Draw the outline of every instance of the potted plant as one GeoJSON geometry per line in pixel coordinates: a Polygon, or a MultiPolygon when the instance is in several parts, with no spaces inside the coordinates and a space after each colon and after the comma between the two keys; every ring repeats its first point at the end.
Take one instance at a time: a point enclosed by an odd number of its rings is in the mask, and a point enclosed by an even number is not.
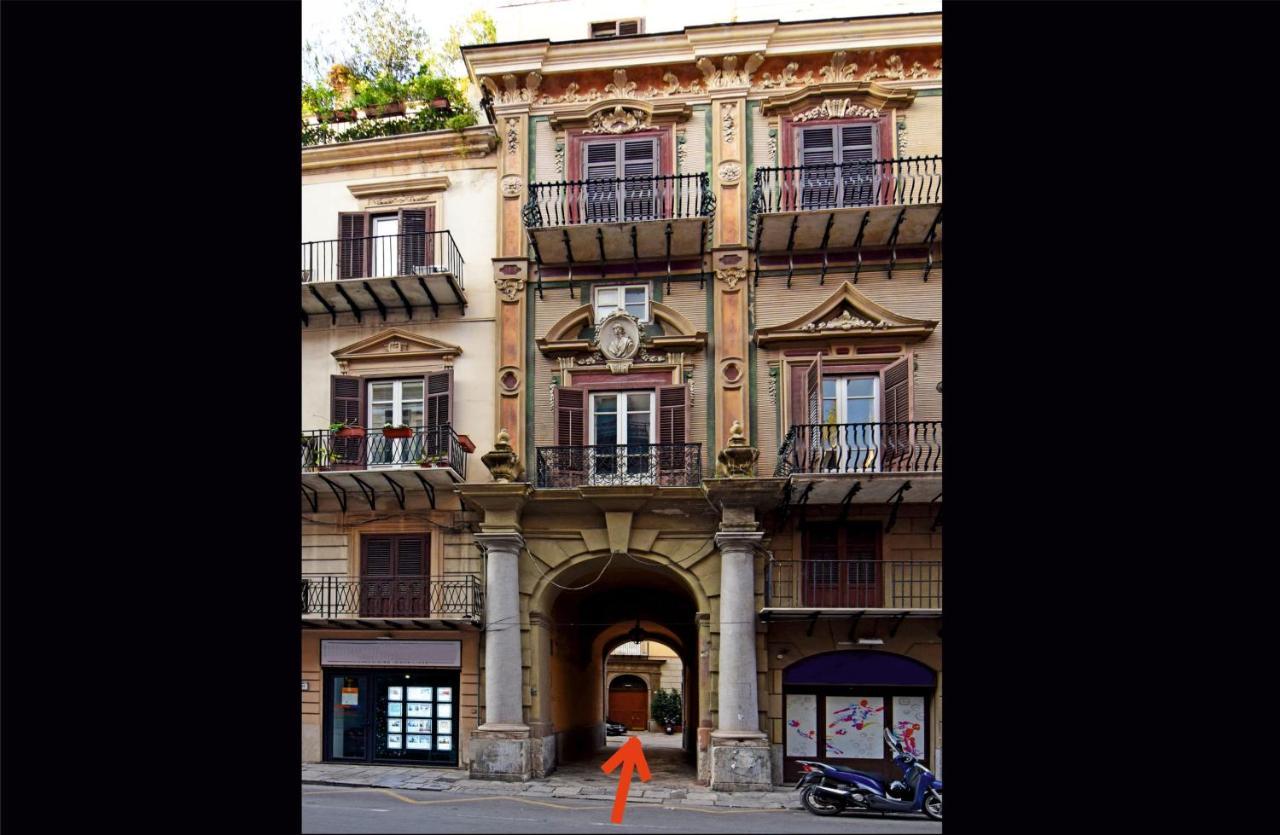
{"type": "Polygon", "coordinates": [[[367,434],[365,428],[355,424],[337,423],[330,424],[330,430],[333,435],[338,438],[348,438],[363,437],[367,434]]]}
{"type": "Polygon", "coordinates": [[[421,458],[417,462],[420,467],[443,467],[450,466],[446,455],[439,454],[433,455],[425,455],[421,458]]]}
{"type": "Polygon", "coordinates": [[[388,423],[383,426],[383,436],[389,439],[408,439],[413,437],[414,433],[414,429],[406,424],[395,425],[388,423]]]}
{"type": "Polygon", "coordinates": [[[456,436],[461,448],[467,453],[474,453],[476,447],[473,441],[469,437],[468,435],[460,434],[456,436]]]}

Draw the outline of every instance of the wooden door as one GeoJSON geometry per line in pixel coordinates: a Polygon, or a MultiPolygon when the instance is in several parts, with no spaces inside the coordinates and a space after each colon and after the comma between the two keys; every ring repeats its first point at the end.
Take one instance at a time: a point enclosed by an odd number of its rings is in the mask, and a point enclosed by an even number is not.
{"type": "Polygon", "coordinates": [[[833,523],[813,523],[806,528],[802,567],[802,606],[816,608],[881,608],[883,604],[883,581],[879,550],[879,525],[873,522],[848,522],[842,525],[833,523]]]}
{"type": "Polygon", "coordinates": [[[407,535],[375,535],[362,537],[361,617],[429,617],[429,534],[407,535]]]}
{"type": "Polygon", "coordinates": [[[647,690],[633,690],[611,689],[609,695],[609,708],[608,719],[626,725],[629,729],[642,731],[647,729],[647,690]]]}

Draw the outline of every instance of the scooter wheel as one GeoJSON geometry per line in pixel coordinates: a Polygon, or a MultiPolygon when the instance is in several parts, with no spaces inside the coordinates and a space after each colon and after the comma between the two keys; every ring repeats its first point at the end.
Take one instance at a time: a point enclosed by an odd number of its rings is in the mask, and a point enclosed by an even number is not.
{"type": "Polygon", "coordinates": [[[923,811],[928,818],[935,820],[942,821],[942,799],[941,792],[936,792],[931,790],[924,799],[922,807],[923,811]]]}
{"type": "Polygon", "coordinates": [[[805,808],[813,814],[820,816],[831,816],[838,815],[843,809],[843,804],[832,802],[816,794],[815,787],[810,786],[803,791],[801,799],[805,808]]]}

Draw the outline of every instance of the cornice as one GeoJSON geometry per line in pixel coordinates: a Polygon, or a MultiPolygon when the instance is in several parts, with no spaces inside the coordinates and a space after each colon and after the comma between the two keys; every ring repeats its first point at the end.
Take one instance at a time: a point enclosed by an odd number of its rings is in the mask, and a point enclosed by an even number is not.
{"type": "Polygon", "coordinates": [[[358,198],[410,192],[425,192],[446,190],[450,185],[450,181],[447,175],[437,175],[348,184],[348,189],[353,196],[358,198]]]}
{"type": "Polygon", "coordinates": [[[447,130],[404,136],[388,137],[312,147],[302,149],[302,172],[345,166],[378,164],[398,160],[416,159],[441,161],[486,156],[496,148],[498,143],[494,126],[476,126],[460,131],[447,130]]]}
{"type": "Polygon", "coordinates": [[[562,106],[554,111],[550,118],[550,125],[553,130],[587,128],[593,116],[600,115],[607,116],[619,108],[623,110],[642,111],[647,115],[646,121],[666,121],[685,122],[690,118],[692,111],[688,103],[670,102],[654,103],[638,99],[622,98],[611,98],[569,107],[562,106]]]}
{"type": "Polygon", "coordinates": [[[768,56],[936,45],[942,42],[942,13],[890,17],[784,23],[774,21],[689,27],[680,32],[626,38],[561,42],[544,41],[477,46],[464,49],[464,60],[473,79],[539,71],[545,75],[627,67],[694,63],[700,57],[719,59],[725,55],[745,56],[758,52],[768,56]]]}
{"type": "Polygon", "coordinates": [[[806,103],[818,104],[820,99],[849,99],[853,103],[879,110],[889,107],[905,108],[911,104],[915,96],[915,91],[910,89],[890,89],[875,81],[853,81],[810,84],[798,90],[767,96],[762,101],[762,113],[767,116],[782,112],[788,112],[806,103]]]}

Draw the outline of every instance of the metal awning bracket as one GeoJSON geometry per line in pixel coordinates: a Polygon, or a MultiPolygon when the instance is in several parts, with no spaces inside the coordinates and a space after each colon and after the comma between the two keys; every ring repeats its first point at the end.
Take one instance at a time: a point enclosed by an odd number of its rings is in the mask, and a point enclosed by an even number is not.
{"type": "Polygon", "coordinates": [[[428,298],[429,302],[432,307],[435,319],[439,317],[439,306],[437,301],[427,285],[424,278],[422,276],[418,276],[418,280],[421,287],[428,298]]]}
{"type": "Polygon", "coordinates": [[[376,307],[380,313],[382,320],[386,322],[387,316],[387,310],[383,302],[374,292],[368,281],[362,282],[363,287],[370,297],[373,298],[376,307]]]}
{"type": "Polygon", "coordinates": [[[323,475],[319,475],[319,478],[326,483],[334,494],[338,501],[342,512],[347,512],[348,503],[347,502],[347,495],[345,489],[331,481],[323,475]]]}
{"type": "Polygon", "coordinates": [[[863,263],[862,252],[865,231],[869,222],[870,213],[869,210],[864,212],[854,244],[856,260],[856,265],[852,283],[856,284],[863,263]]]}
{"type": "Polygon", "coordinates": [[[603,237],[603,227],[597,227],[596,236],[601,266],[601,279],[606,278],[606,258],[603,237]]]}
{"type": "Polygon", "coordinates": [[[890,515],[885,528],[885,533],[890,533],[895,524],[900,506],[903,500],[905,491],[911,489],[911,481],[905,481],[888,501],[891,504],[890,515]]]}
{"type": "Polygon", "coordinates": [[[348,304],[358,323],[362,321],[361,313],[358,307],[350,297],[341,283],[335,283],[335,287],[338,292],[348,304]]]}
{"type": "Polygon", "coordinates": [[[306,484],[300,484],[301,489],[311,508],[313,513],[318,513],[318,492],[313,488],[308,487],[306,484]]]}
{"type": "Polygon", "coordinates": [[[841,511],[839,521],[842,526],[846,522],[849,509],[853,498],[860,490],[862,485],[860,480],[856,480],[843,498],[841,504],[841,511]]]}
{"type": "Polygon", "coordinates": [[[889,631],[889,638],[895,638],[899,628],[907,616],[908,613],[904,611],[896,617],[889,631]]]}
{"type": "Polygon", "coordinates": [[[638,236],[637,225],[633,224],[631,228],[630,237],[633,254],[633,278],[638,278],[638,236]]]}
{"type": "Polygon", "coordinates": [[[905,217],[906,207],[903,207],[900,211],[889,237],[888,242],[890,249],[890,263],[887,278],[892,279],[894,269],[896,265],[896,247],[901,225],[905,217]]]}
{"type": "Polygon", "coordinates": [[[376,501],[376,491],[370,486],[364,483],[361,479],[354,475],[350,475],[360,489],[367,501],[371,510],[376,510],[375,499],[376,501]]]}
{"type": "Polygon", "coordinates": [[[385,482],[387,482],[396,498],[401,510],[405,510],[405,492],[404,488],[393,480],[388,473],[382,473],[385,482]]]}
{"type": "Polygon", "coordinates": [[[671,278],[672,274],[671,253],[672,225],[669,221],[665,226],[666,268],[667,273],[666,292],[669,295],[671,291],[671,278]]]}
{"type": "MultiPolygon", "coordinates": [[[[931,533],[941,526],[942,512],[942,505],[938,504],[938,511],[932,524],[930,529],[931,533]]],[[[932,501],[931,503],[940,501],[942,495],[941,491],[932,501]]]]}
{"type": "Polygon", "coordinates": [[[786,285],[790,289],[794,268],[794,239],[798,224],[799,214],[793,216],[787,244],[788,264],[788,269],[786,285]]]}
{"type": "Polygon", "coordinates": [[[530,244],[533,250],[537,269],[537,282],[536,287],[539,299],[543,299],[542,274],[542,260],[536,238],[531,231],[528,234],[530,244]]]}
{"type": "Polygon", "coordinates": [[[864,613],[860,611],[854,614],[851,619],[847,637],[848,642],[853,642],[855,638],[856,629],[864,613]]]}
{"type": "Polygon", "coordinates": [[[932,249],[936,234],[937,227],[941,220],[943,210],[940,207],[923,242],[926,248],[926,269],[924,273],[923,280],[927,282],[929,274],[933,266],[933,262],[932,249]]]}
{"type": "Polygon", "coordinates": [[[564,244],[566,251],[566,257],[569,265],[568,280],[568,286],[570,297],[574,299],[573,276],[574,260],[569,233],[567,228],[562,230],[564,244]]]}
{"type": "Polygon", "coordinates": [[[413,316],[413,310],[411,304],[395,279],[391,279],[391,285],[403,304],[406,314],[408,319],[412,320],[413,316]]]}
{"type": "Polygon", "coordinates": [[[415,475],[422,486],[428,498],[431,509],[436,510],[436,497],[434,488],[422,475],[420,471],[414,471],[415,475]]]}
{"type": "Polygon", "coordinates": [[[806,637],[812,637],[814,629],[820,613],[816,611],[810,615],[808,626],[806,632],[806,637]]]}
{"type": "Polygon", "coordinates": [[[332,319],[332,323],[336,325],[336,309],[325,299],[320,294],[314,285],[309,285],[309,289],[313,296],[329,313],[332,319]]]}
{"type": "Polygon", "coordinates": [[[820,245],[823,261],[819,284],[822,286],[825,284],[825,276],[829,267],[829,259],[827,250],[830,234],[834,221],[835,214],[830,212],[824,231],[822,240],[820,245]]]}

